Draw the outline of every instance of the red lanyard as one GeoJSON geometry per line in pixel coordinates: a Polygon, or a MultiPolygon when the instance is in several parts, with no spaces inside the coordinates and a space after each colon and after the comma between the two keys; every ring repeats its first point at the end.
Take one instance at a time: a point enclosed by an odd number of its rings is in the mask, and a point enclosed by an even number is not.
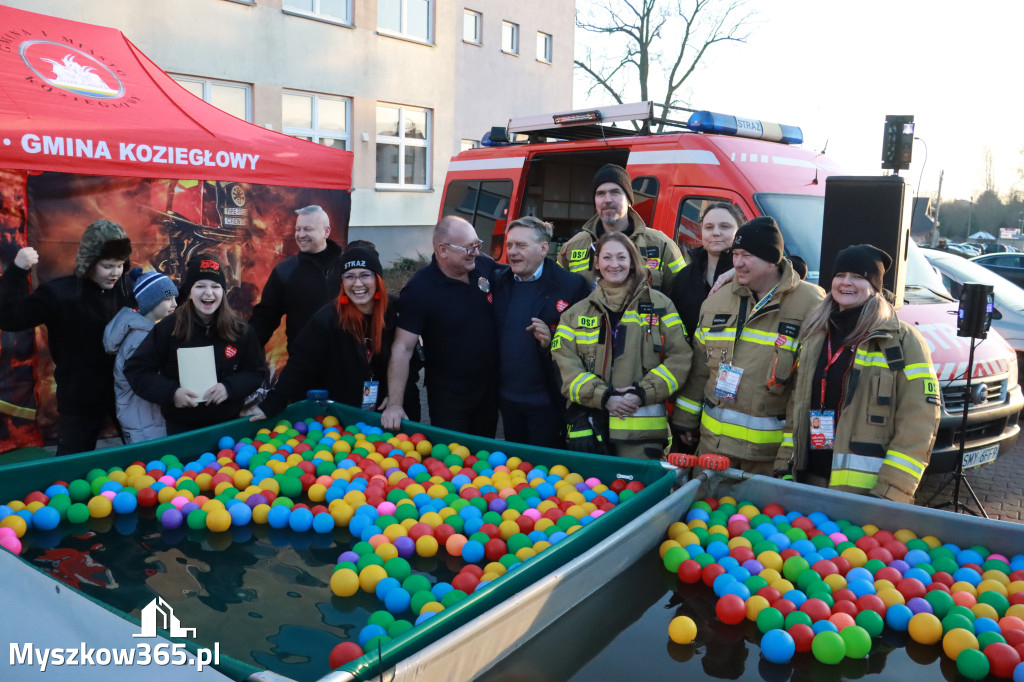
{"type": "Polygon", "coordinates": [[[827,361],[822,376],[820,394],[820,406],[824,409],[826,386],[826,382],[829,368],[837,361],[842,353],[845,349],[845,345],[841,345],[833,355],[831,344],[831,334],[829,333],[827,337],[827,361]]]}

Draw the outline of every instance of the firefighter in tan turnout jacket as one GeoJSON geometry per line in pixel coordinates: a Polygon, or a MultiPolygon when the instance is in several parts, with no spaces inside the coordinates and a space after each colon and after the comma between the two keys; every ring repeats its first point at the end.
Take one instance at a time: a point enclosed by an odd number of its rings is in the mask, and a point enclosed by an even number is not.
{"type": "Polygon", "coordinates": [[[689,378],[675,402],[672,425],[688,443],[699,439],[697,452],[728,455],[731,466],[755,473],[770,474],[782,439],[786,407],[792,391],[797,354],[797,339],[805,317],[822,299],[825,293],[817,286],[800,280],[784,256],[784,243],[774,219],[760,216],[739,228],[733,244],[734,281],[709,297],[701,307],[699,326],[693,337],[693,365],[689,378]]]}
{"type": "Polygon", "coordinates": [[[601,440],[605,453],[634,458],[661,458],[669,441],[666,402],[685,381],[691,362],[691,354],[680,318],[668,297],[650,288],[647,272],[634,246],[623,234],[609,233],[598,244],[598,284],[590,296],[564,311],[551,344],[552,354],[560,372],[563,395],[571,402],[569,414],[584,407],[592,422],[581,429],[579,423],[569,423],[570,448],[579,449],[580,439],[601,440]]]}
{"type": "Polygon", "coordinates": [[[892,262],[888,254],[870,245],[857,245],[841,251],[837,256],[830,294],[808,318],[801,336],[800,369],[787,415],[784,437],[774,468],[781,473],[795,472],[798,480],[849,492],[860,493],[911,504],[928,462],[940,416],[940,395],[928,346],[917,330],[900,320],[882,294],[882,276],[892,262]]]}
{"type": "Polygon", "coordinates": [[[592,183],[597,214],[585,223],[580,231],[563,245],[557,256],[558,264],[569,271],[583,276],[591,286],[596,278],[596,243],[606,232],[620,232],[628,236],[637,248],[643,262],[650,271],[652,287],[659,291],[667,293],[671,288],[672,281],[686,264],[685,258],[675,242],[660,231],[647,227],[641,217],[632,207],[634,200],[630,177],[624,168],[609,163],[596,172],[592,183]]]}

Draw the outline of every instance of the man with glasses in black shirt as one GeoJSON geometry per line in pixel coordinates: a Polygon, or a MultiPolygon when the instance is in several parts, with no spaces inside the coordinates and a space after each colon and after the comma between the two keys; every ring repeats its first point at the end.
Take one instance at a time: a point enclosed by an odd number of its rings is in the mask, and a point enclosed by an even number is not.
{"type": "MultiPolygon", "coordinates": [[[[430,264],[415,273],[401,293],[398,304],[398,320],[388,373],[389,396],[403,395],[408,377],[408,366],[418,338],[422,338],[426,371],[425,382],[431,425],[485,437],[495,437],[498,412],[497,387],[497,333],[494,320],[492,284],[496,267],[494,261],[480,252],[482,245],[473,227],[461,218],[446,215],[433,230],[433,256],[430,264]]],[[[401,420],[408,418],[401,405],[390,401],[382,416],[383,428],[394,431],[400,428],[401,420]]]]}

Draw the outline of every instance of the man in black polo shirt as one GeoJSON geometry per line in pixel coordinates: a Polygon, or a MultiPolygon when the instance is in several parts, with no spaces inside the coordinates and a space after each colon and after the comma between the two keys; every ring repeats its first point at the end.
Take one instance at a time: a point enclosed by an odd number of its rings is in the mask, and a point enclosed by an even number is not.
{"type": "MultiPolygon", "coordinates": [[[[460,218],[446,215],[435,227],[433,233],[433,257],[430,264],[415,273],[401,293],[398,305],[398,321],[388,373],[389,396],[403,395],[408,377],[408,364],[418,337],[422,338],[425,359],[427,395],[431,424],[469,434],[494,438],[497,421],[497,336],[494,322],[491,284],[496,266],[493,260],[479,254],[482,244],[472,226],[460,218]]],[[[389,430],[398,430],[402,418],[408,418],[401,404],[390,402],[382,415],[382,425],[389,430]]]]}
{"type": "Polygon", "coordinates": [[[328,238],[330,231],[329,217],[321,206],[312,205],[296,210],[295,239],[300,251],[276,265],[263,288],[260,303],[254,307],[249,323],[256,332],[261,344],[266,345],[280,324],[282,316],[286,316],[286,335],[290,352],[292,342],[317,310],[337,297],[341,287],[340,246],[328,238]]]}
{"type": "Polygon", "coordinates": [[[566,271],[547,259],[552,233],[552,226],[536,217],[526,216],[510,223],[506,230],[506,252],[510,267],[502,270],[496,277],[495,310],[501,352],[500,359],[499,401],[505,440],[552,448],[564,448],[564,398],[560,395],[558,375],[550,354],[550,342],[562,312],[588,295],[591,289],[583,276],[566,271]]]}

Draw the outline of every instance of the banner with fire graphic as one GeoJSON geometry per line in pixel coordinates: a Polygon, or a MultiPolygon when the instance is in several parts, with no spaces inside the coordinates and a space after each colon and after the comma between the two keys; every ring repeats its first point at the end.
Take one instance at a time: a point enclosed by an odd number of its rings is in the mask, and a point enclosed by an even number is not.
{"type": "MultiPolygon", "coordinates": [[[[114,177],[51,172],[0,171],[0,273],[10,267],[20,247],[33,245],[41,257],[32,278],[34,286],[72,272],[81,235],[88,224],[99,217],[121,224],[133,243],[132,265],[163,272],[178,283],[190,256],[200,253],[216,253],[227,267],[228,301],[247,318],[275,264],[298,250],[293,238],[296,209],[313,204],[322,206],[331,219],[332,237],[343,245],[347,240],[350,197],[347,191],[262,185],[243,182],[114,177]]],[[[45,326],[34,332],[0,333],[0,452],[40,443],[53,437],[57,414],[52,362],[47,351],[45,326]]],[[[273,370],[279,370],[286,358],[283,325],[267,346],[267,356],[273,370]]]]}

